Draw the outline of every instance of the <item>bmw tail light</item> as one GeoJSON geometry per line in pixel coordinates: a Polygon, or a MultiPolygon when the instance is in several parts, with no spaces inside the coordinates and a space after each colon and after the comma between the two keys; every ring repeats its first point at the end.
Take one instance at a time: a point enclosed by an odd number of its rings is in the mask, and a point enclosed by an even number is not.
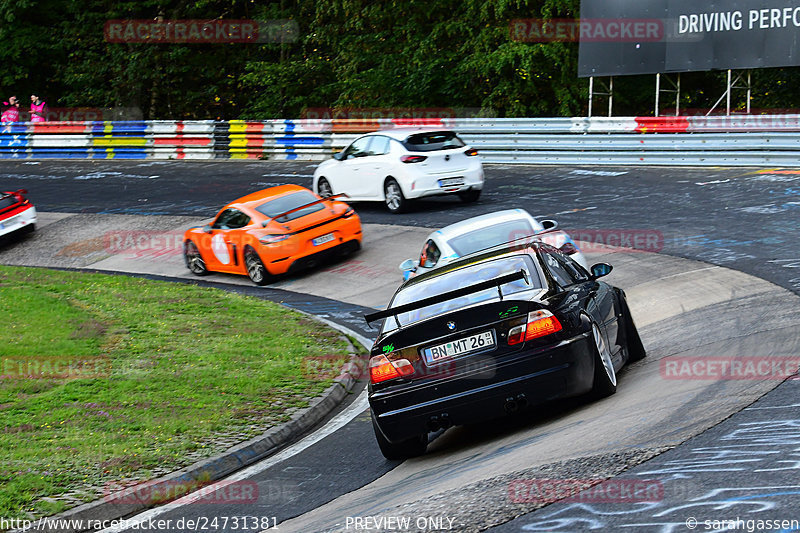
{"type": "Polygon", "coordinates": [[[279,235],[271,234],[269,235],[265,235],[259,238],[260,242],[265,245],[273,244],[287,239],[290,237],[287,235],[279,235]]]}
{"type": "Polygon", "coordinates": [[[508,335],[508,345],[514,345],[526,341],[552,334],[561,330],[562,326],[556,317],[550,312],[546,310],[538,310],[529,313],[527,323],[510,329],[508,335]]]}
{"type": "Polygon", "coordinates": [[[373,384],[385,381],[409,376],[414,373],[414,369],[411,363],[406,359],[402,359],[391,361],[384,355],[378,355],[370,359],[369,365],[370,379],[373,384]]]}
{"type": "Polygon", "coordinates": [[[473,148],[467,150],[463,153],[467,156],[477,156],[478,154],[478,150],[473,148]]]}
{"type": "Polygon", "coordinates": [[[578,248],[575,246],[573,242],[566,242],[560,247],[560,251],[567,255],[571,255],[576,253],[579,252],[578,248]]]}
{"type": "Polygon", "coordinates": [[[425,161],[427,158],[427,156],[411,155],[406,155],[401,157],[401,161],[404,163],[419,163],[425,161]]]}

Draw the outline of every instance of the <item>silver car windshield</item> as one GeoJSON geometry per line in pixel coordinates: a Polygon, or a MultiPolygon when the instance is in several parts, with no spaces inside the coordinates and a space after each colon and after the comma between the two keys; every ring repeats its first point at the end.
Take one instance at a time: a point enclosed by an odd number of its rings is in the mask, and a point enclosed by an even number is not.
{"type": "MultiPolygon", "coordinates": [[[[500,286],[503,297],[524,291],[542,288],[541,280],[530,256],[524,254],[470,265],[426,280],[409,286],[397,294],[389,306],[396,307],[478,283],[523,270],[527,276],[527,280],[517,280],[500,286]]],[[[491,288],[450,300],[390,317],[384,321],[382,333],[399,328],[398,323],[403,326],[415,323],[450,311],[499,298],[497,288],[491,288]]]]}
{"type": "Polygon", "coordinates": [[[480,228],[448,240],[450,247],[461,257],[475,252],[518,239],[526,237],[535,233],[528,220],[521,218],[480,228]]]}

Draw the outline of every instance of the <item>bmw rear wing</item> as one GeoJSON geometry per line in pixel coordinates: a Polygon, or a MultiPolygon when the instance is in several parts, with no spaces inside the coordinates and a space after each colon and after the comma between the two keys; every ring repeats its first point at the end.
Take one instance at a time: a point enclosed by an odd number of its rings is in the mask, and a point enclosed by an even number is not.
{"type": "Polygon", "coordinates": [[[375,321],[440,303],[474,293],[495,287],[497,287],[500,298],[502,299],[502,291],[498,288],[502,285],[521,279],[525,280],[526,284],[529,284],[528,275],[523,269],[519,271],[444,293],[381,311],[375,313],[367,314],[364,317],[367,323],[370,324],[375,321]]]}
{"type": "Polygon", "coordinates": [[[339,193],[341,194],[332,195],[297,207],[287,211],[268,218],[262,223],[262,227],[266,227],[268,223],[272,221],[301,210],[310,206],[318,204],[327,201],[336,199],[341,197],[348,198],[350,197],[344,193],[339,193]]]}

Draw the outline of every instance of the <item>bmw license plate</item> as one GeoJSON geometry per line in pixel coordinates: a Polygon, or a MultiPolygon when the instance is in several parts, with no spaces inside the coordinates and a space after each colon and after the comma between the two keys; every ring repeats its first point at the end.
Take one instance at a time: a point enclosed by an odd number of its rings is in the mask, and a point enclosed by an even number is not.
{"type": "Polygon", "coordinates": [[[439,186],[442,187],[448,187],[459,186],[464,185],[465,182],[463,177],[456,177],[452,178],[446,178],[438,180],[439,186]]]}
{"type": "Polygon", "coordinates": [[[487,331],[481,333],[446,343],[423,349],[423,353],[426,363],[431,364],[436,364],[442,361],[453,357],[458,356],[492,347],[495,345],[494,337],[491,331],[487,331]]]}
{"type": "Polygon", "coordinates": [[[312,243],[314,246],[318,246],[334,240],[335,237],[333,232],[325,235],[312,239],[312,243]]]}

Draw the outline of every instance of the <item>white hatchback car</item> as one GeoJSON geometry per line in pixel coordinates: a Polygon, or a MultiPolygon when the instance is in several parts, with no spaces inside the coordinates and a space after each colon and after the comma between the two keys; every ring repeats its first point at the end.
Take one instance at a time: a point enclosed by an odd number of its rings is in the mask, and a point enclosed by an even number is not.
{"type": "Polygon", "coordinates": [[[424,244],[418,261],[409,259],[400,264],[404,280],[445,265],[461,257],[502,244],[532,237],[559,249],[589,271],[588,263],[578,247],[567,233],[557,229],[557,222],[553,220],[539,221],[523,209],[511,209],[473,217],[450,225],[429,234],[424,244]]]}
{"type": "Polygon", "coordinates": [[[477,150],[468,146],[452,131],[415,128],[398,128],[366,134],[356,139],[346,148],[318,166],[313,175],[313,190],[323,197],[346,192],[349,201],[383,201],[392,212],[402,212],[408,205],[409,200],[431,196],[456,194],[464,203],[477,201],[484,186],[484,173],[477,150]]]}

